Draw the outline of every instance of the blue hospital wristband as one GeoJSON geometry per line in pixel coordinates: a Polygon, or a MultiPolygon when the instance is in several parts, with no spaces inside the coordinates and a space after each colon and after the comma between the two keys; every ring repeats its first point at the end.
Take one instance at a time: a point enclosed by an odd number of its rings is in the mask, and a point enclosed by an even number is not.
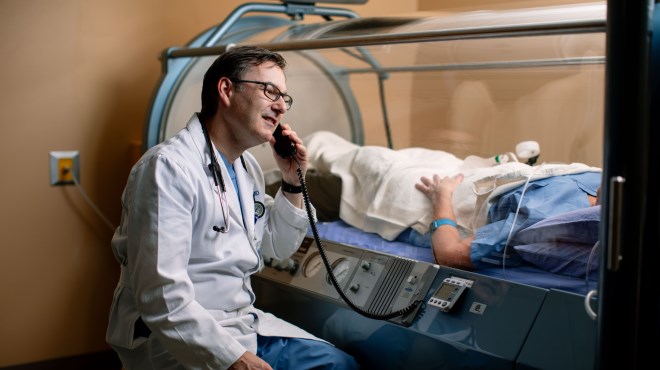
{"type": "Polygon", "coordinates": [[[457,224],[452,220],[447,218],[439,218],[441,219],[434,220],[430,225],[430,233],[433,234],[436,230],[439,227],[443,225],[448,225],[457,228],[457,224]]]}

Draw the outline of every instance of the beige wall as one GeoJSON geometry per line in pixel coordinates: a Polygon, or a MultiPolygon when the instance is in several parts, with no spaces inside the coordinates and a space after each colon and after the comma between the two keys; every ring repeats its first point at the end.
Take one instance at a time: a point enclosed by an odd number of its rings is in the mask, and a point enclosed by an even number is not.
{"type": "MultiPolygon", "coordinates": [[[[194,0],[183,1],[161,0],[0,0],[0,51],[2,67],[0,71],[0,121],[4,130],[0,143],[4,171],[0,185],[2,204],[0,228],[5,239],[0,245],[0,291],[2,295],[0,314],[0,367],[107,350],[104,338],[108,310],[119,269],[109,248],[113,230],[98,217],[75,186],[52,187],[49,182],[49,152],[56,150],[80,150],[81,187],[113,225],[119,224],[120,196],[142,135],[145,117],[152,93],[160,75],[159,53],[166,47],[185,44],[203,30],[219,22],[242,1],[194,0]]],[[[393,15],[420,10],[473,7],[481,2],[485,7],[530,5],[529,1],[521,2],[426,0],[412,1],[370,0],[366,5],[351,7],[363,16],[393,15]]],[[[536,2],[555,5],[572,1],[548,1],[536,2]]]]}
{"type": "MultiPolygon", "coordinates": [[[[205,29],[219,22],[243,1],[193,0],[182,1],[146,0],[0,0],[0,87],[0,121],[4,130],[0,143],[4,171],[0,185],[2,204],[0,227],[4,240],[0,245],[0,291],[2,295],[0,314],[0,367],[107,350],[104,338],[108,310],[119,269],[110,250],[111,230],[94,212],[74,186],[52,187],[49,182],[49,152],[56,150],[80,150],[81,186],[112,224],[118,224],[120,215],[120,197],[132,161],[135,144],[140,142],[147,108],[154,88],[160,75],[159,53],[166,47],[185,44],[205,29]]],[[[414,1],[371,0],[367,5],[352,7],[362,16],[412,12],[416,6],[414,1]]]]}

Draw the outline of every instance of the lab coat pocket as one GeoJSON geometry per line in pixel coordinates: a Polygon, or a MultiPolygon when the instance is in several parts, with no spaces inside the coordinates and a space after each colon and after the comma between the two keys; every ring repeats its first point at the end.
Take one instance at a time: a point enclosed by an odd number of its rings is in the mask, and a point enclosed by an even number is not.
{"type": "Polygon", "coordinates": [[[134,349],[146,342],[147,338],[144,337],[134,338],[135,323],[139,320],[139,314],[133,304],[131,291],[121,284],[116,287],[110,312],[109,323],[106,335],[106,341],[109,345],[129,349],[134,349]]]}

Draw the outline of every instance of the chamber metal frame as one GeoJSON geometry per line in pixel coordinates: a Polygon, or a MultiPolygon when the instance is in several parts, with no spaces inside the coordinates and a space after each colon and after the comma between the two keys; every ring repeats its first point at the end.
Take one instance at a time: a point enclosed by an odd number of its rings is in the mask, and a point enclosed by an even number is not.
{"type": "MultiPolygon", "coordinates": [[[[293,51],[305,51],[309,53],[313,50],[354,47],[360,51],[372,68],[339,70],[328,75],[335,80],[338,89],[346,96],[351,96],[351,89],[335,77],[344,74],[370,73],[377,74],[383,121],[388,147],[394,148],[392,139],[383,83],[389,73],[424,71],[457,70],[472,70],[490,68],[508,68],[562,66],[584,64],[604,64],[605,57],[587,57],[508,61],[496,62],[443,64],[394,68],[380,68],[377,61],[361,47],[379,45],[484,39],[514,37],[545,36],[590,33],[601,33],[605,31],[606,23],[604,19],[589,19],[591,20],[561,21],[534,24],[504,25],[435,30],[394,34],[363,35],[354,37],[335,37],[319,40],[304,40],[275,42],[254,45],[278,52],[293,51]]],[[[259,7],[253,4],[247,9],[241,9],[233,12],[203,46],[194,46],[168,49],[163,56],[163,60],[221,55],[231,45],[230,41],[217,46],[209,46],[221,40],[221,35],[239,21],[240,16],[259,7]]],[[[363,135],[361,129],[359,110],[353,99],[344,99],[351,113],[353,133],[352,141],[359,144],[363,143],[363,135]]],[[[290,14],[290,8],[280,7],[268,7],[269,12],[285,11],[290,14]]],[[[332,71],[332,66],[325,65],[326,71],[332,71]]],[[[323,15],[333,13],[326,10],[323,15]]],[[[310,14],[316,14],[313,10],[310,14]]]]}

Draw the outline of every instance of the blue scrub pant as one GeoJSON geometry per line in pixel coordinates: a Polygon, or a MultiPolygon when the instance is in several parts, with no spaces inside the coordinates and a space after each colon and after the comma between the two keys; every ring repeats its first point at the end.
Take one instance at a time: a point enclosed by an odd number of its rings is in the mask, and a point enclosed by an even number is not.
{"type": "Polygon", "coordinates": [[[331,369],[344,370],[359,369],[359,366],[354,358],[341,350],[327,343],[315,340],[296,338],[274,337],[267,337],[258,335],[258,341],[257,356],[261,358],[269,364],[275,370],[285,370],[294,369],[298,370],[309,369],[331,369]]]}

